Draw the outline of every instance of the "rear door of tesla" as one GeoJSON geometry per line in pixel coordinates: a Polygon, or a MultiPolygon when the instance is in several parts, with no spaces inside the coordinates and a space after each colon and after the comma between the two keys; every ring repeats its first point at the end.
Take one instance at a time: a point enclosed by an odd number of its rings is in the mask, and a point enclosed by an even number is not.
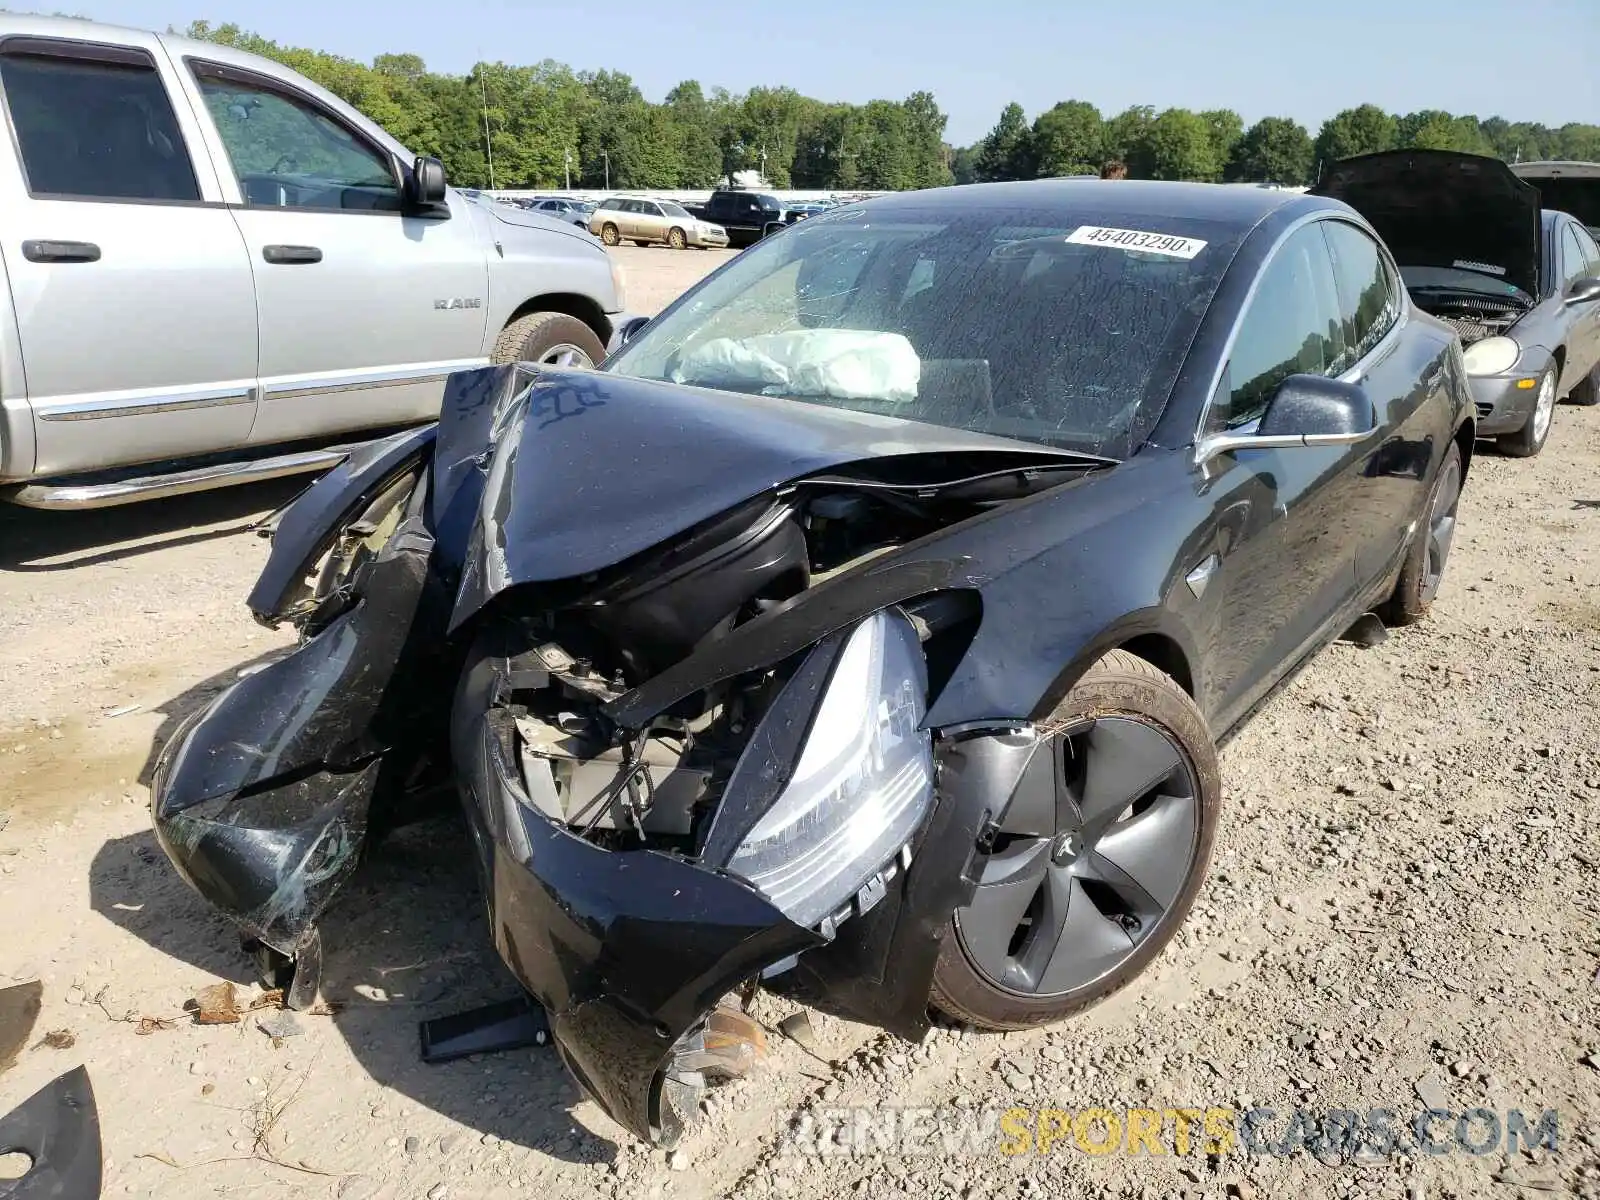
{"type": "MultiPolygon", "coordinates": [[[[1224,588],[1207,705],[1217,729],[1227,729],[1273,687],[1352,608],[1356,592],[1356,563],[1367,535],[1361,514],[1366,483],[1362,467],[1374,441],[1354,445],[1240,449],[1217,459],[1209,485],[1214,497],[1235,496],[1230,519],[1237,529],[1217,551],[1216,576],[1204,586],[1224,588]]],[[[1267,261],[1238,324],[1223,381],[1200,430],[1201,435],[1253,432],[1279,384],[1294,373],[1337,377],[1345,371],[1343,326],[1332,261],[1320,223],[1312,222],[1292,231],[1267,261]]]]}

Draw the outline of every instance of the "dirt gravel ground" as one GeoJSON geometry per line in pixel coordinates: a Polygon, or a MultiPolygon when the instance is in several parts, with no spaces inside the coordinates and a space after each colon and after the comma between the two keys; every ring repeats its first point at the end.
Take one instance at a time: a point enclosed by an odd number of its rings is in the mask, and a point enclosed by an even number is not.
{"type": "MultiPolygon", "coordinates": [[[[634,1144],[583,1098],[544,1049],[428,1067],[418,1059],[416,1021],[512,994],[490,946],[461,828],[443,819],[388,841],[324,925],[331,1016],[300,1015],[271,1038],[269,1008],[230,1025],[193,1025],[182,1006],[198,989],[224,979],[255,992],[234,935],[172,872],[148,830],[148,762],[176,721],[289,638],[254,626],[241,603],[267,549],[245,526],[295,493],[293,482],[92,515],[0,511],[0,984],[42,977],[46,996],[37,1034],[65,1030],[70,1046],[32,1045],[0,1080],[0,1114],[73,1065],[88,1064],[102,1116],[108,1196],[427,1200],[512,1197],[1013,1197],[1497,1198],[1600,1197],[1600,412],[1560,407],[1545,454],[1525,463],[1482,454],[1472,464],[1453,561],[1433,619],[1368,650],[1343,643],[1329,650],[1224,751],[1228,809],[1211,876],[1187,928],[1144,979],[1067,1027],[1001,1036],[942,1029],[916,1047],[813,1013],[811,1048],[774,1035],[771,1070],[713,1094],[707,1118],[672,1156],[634,1144]],[[1286,1143],[1290,1111],[1394,1109],[1402,1133],[1422,1109],[1558,1112],[1557,1151],[1508,1152],[1504,1129],[1481,1156],[1455,1145],[1453,1120],[1431,1127],[1447,1154],[1419,1147],[1342,1162],[1334,1152],[1255,1155],[1195,1140],[1179,1155],[1168,1123],[1161,1154],[1085,1153],[1071,1134],[1042,1154],[992,1124],[1004,1109],[1277,1109],[1260,1140],[1286,1143]]],[[[634,309],[650,311],[726,256],[623,249],[634,309]]],[[[756,1010],[773,1027],[795,1007],[764,996],[756,1010]]],[[[1491,1140],[1481,1114],[1467,1140],[1491,1140]]]]}

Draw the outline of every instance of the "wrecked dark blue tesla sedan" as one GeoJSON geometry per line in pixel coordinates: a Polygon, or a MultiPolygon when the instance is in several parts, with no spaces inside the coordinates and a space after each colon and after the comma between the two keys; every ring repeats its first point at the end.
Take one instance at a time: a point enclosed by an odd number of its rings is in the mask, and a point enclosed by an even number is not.
{"type": "Polygon", "coordinates": [[[1429,610],[1449,553],[1475,429],[1460,349],[1451,330],[1411,305],[1391,256],[1359,216],[1336,200],[1208,185],[1048,181],[898,194],[817,216],[741,255],[643,326],[597,371],[496,367],[452,377],[439,424],[359,449],[282,514],[251,607],[262,621],[297,623],[301,646],[220,696],[165,747],[153,789],[156,829],[177,868],[293,978],[293,998],[315,991],[318,919],[376,836],[455,793],[470,820],[494,941],[514,975],[544,1007],[565,1062],[610,1114],[639,1137],[674,1140],[707,1080],[736,1068],[743,1049],[723,1000],[756,981],[913,1039],[927,1031],[930,1007],[987,1028],[1020,1028],[1062,1019],[1129,983],[1173,935],[1199,890],[1223,808],[1216,747],[1311,656],[1370,611],[1401,625],[1429,610]]]}

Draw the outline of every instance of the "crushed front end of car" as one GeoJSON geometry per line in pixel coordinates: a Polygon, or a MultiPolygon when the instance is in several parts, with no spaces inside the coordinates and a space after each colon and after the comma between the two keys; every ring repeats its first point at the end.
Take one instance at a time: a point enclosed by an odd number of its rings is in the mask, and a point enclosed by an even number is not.
{"type": "Polygon", "coordinates": [[[254,605],[267,615],[320,613],[295,653],[234,685],[172,743],[159,768],[153,804],[162,841],[186,878],[255,937],[291,957],[313,946],[316,923],[372,831],[422,808],[409,799],[447,763],[470,827],[493,940],[512,973],[544,1007],[564,1062],[608,1113],[641,1139],[675,1142],[707,1082],[740,1071],[750,1049],[718,1014],[719,1000],[756,981],[912,1039],[922,1036],[942,929],[973,888],[968,869],[986,829],[1029,767],[1035,739],[1025,720],[994,718],[993,674],[962,665],[982,620],[986,523],[1009,505],[1102,468],[1105,462],[958,430],[587,372],[494,368],[453,377],[435,440],[390,444],[314,489],[285,514],[254,605]]]}

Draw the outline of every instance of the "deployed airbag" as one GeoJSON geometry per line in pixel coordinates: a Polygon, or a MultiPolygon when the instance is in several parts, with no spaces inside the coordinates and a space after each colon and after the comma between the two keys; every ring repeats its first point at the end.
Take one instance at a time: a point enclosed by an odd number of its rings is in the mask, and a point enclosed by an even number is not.
{"type": "Polygon", "coordinates": [[[769,387],[779,393],[794,396],[821,396],[906,403],[916,400],[921,366],[917,353],[905,335],[865,330],[806,329],[740,338],[713,338],[686,352],[672,373],[673,382],[728,388],[769,387]]]}

